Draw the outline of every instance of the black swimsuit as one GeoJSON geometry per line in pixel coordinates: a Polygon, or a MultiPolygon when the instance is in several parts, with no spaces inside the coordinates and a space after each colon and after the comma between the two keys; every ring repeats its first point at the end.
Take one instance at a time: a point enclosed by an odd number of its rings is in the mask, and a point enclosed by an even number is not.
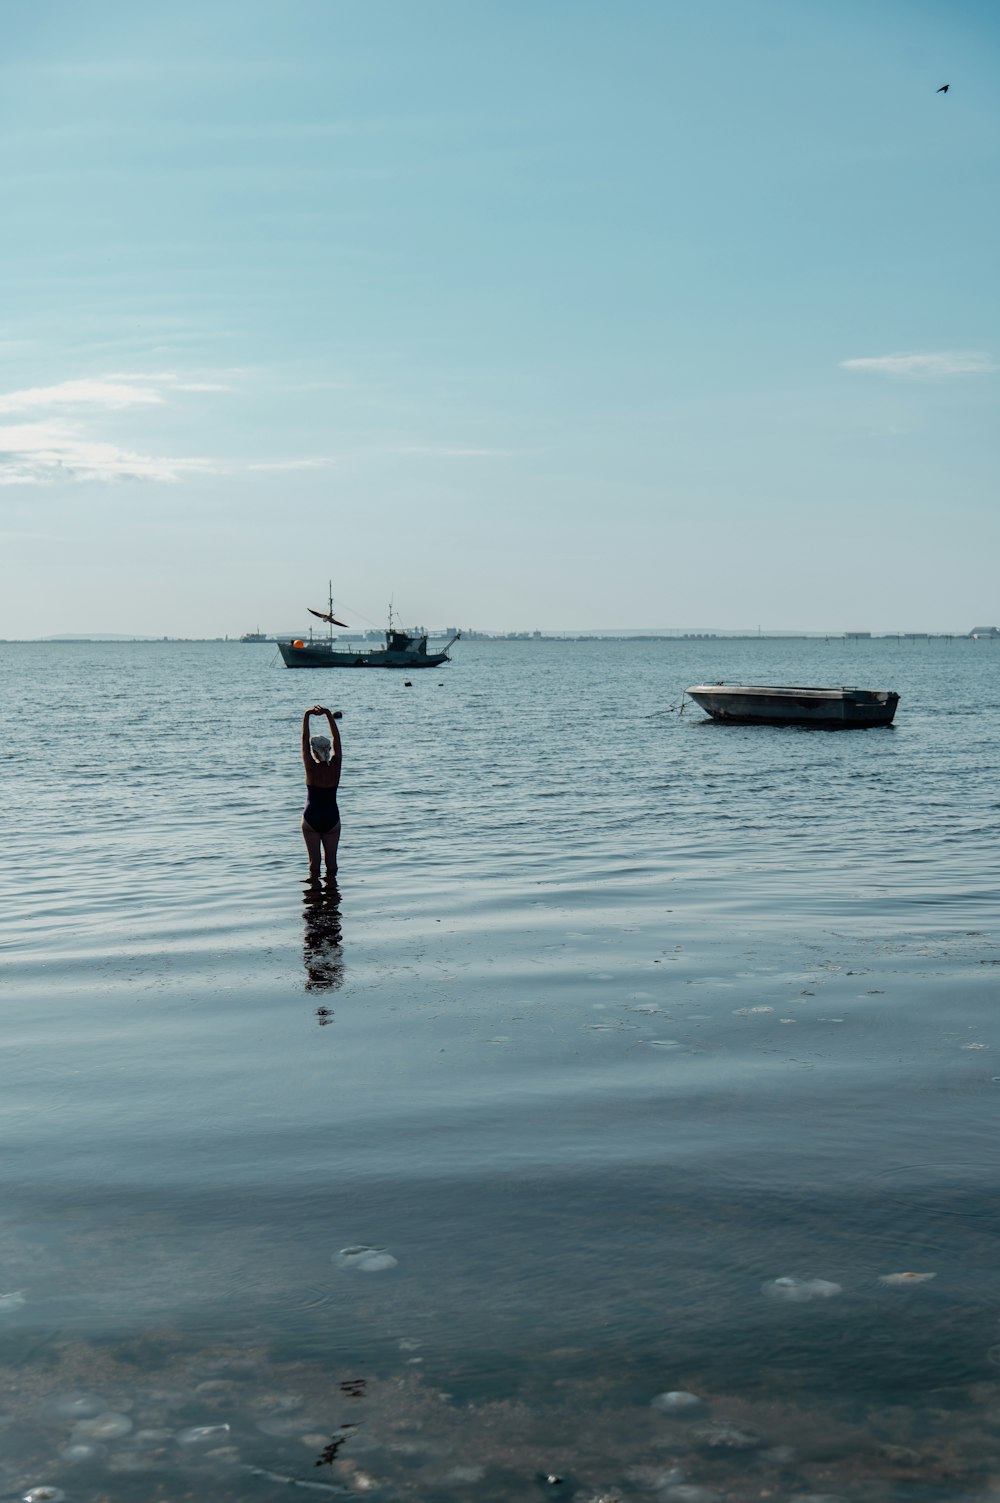
{"type": "Polygon", "coordinates": [[[340,821],[336,787],[325,787],[307,784],[307,800],[302,817],[317,834],[325,834],[338,825],[340,821]]]}

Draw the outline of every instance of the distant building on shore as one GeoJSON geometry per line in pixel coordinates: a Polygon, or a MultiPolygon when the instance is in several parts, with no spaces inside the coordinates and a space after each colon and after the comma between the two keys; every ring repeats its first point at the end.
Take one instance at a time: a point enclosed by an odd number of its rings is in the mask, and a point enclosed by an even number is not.
{"type": "Polygon", "coordinates": [[[1000,627],[994,626],[979,626],[972,629],[969,635],[972,639],[982,639],[980,638],[994,639],[1000,637],[1000,627]]]}

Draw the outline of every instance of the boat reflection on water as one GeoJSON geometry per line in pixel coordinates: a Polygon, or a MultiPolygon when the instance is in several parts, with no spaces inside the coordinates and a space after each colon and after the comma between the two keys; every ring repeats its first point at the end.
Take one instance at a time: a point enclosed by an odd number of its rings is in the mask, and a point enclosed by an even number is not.
{"type": "MultiPolygon", "coordinates": [[[[342,954],[341,894],[334,880],[324,884],[310,883],[304,891],[303,904],[304,933],[303,938],[303,958],[306,976],[305,989],[309,993],[335,990],[342,985],[344,977],[344,964],[342,954]]],[[[318,1009],[318,1015],[321,1026],[332,1019],[326,1009],[318,1009]]]]}

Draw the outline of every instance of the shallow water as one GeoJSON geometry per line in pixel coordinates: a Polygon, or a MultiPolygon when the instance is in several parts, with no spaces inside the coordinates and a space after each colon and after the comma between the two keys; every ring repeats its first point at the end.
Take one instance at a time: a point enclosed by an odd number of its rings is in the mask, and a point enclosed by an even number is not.
{"type": "Polygon", "coordinates": [[[284,671],[270,647],[227,644],[2,644],[4,828],[0,915],[5,1072],[0,1247],[0,1496],[49,1483],[76,1500],[288,1496],[289,1479],[391,1499],[667,1497],[693,1485],[726,1497],[967,1498],[1000,1489],[1000,1294],[995,1144],[1000,1078],[997,1028],[1000,651],[987,642],[462,642],[450,667],[413,675],[284,671]],[[893,729],[832,733],[714,725],[680,700],[685,686],[708,678],[895,687],[903,697],[893,729]],[[345,710],[340,889],[310,895],[300,834],[299,715],[316,696],[345,710]],[[83,1461],[60,1454],[89,1440],[50,1401],[83,1392],[132,1424],[83,1461]],[[692,1390],[706,1402],[699,1417],[650,1407],[664,1390],[692,1390]],[[812,1298],[774,1297],[782,1277],[840,1287],[812,1298]],[[906,1271],[935,1273],[924,1282],[878,1282],[906,1271]]]}

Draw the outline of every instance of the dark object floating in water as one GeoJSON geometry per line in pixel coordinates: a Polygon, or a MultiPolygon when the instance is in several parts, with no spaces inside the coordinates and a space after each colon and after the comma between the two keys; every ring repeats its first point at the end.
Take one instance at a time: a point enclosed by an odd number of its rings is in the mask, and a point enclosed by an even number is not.
{"type": "Polygon", "coordinates": [[[715,720],[776,725],[815,725],[821,728],[861,728],[887,726],[892,723],[900,696],[893,691],[860,689],[851,687],[757,686],[721,683],[689,687],[685,692],[715,720]]]}
{"type": "Polygon", "coordinates": [[[950,88],[950,84],[946,83],[938,88],[935,92],[943,93],[947,93],[950,88]]]}
{"type": "Polygon", "coordinates": [[[408,681],[404,681],[404,686],[407,687],[412,687],[412,681],[406,680],[408,681]]]}

